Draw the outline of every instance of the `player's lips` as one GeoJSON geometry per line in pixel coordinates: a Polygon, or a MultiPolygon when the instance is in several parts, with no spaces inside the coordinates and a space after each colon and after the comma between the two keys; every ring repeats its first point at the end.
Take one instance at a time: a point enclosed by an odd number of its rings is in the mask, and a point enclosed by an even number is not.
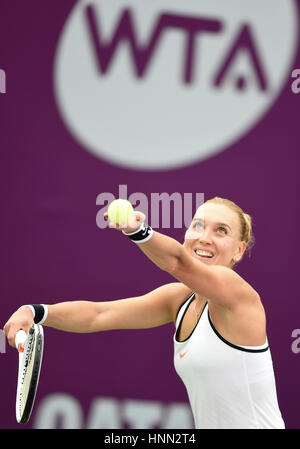
{"type": "Polygon", "coordinates": [[[195,249],[194,252],[198,258],[205,259],[212,259],[214,257],[214,253],[212,251],[208,250],[199,249],[195,249]]]}

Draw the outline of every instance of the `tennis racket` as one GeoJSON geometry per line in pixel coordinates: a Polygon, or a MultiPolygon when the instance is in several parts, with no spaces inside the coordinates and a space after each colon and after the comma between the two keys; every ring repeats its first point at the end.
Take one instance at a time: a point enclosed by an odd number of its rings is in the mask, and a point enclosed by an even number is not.
{"type": "Polygon", "coordinates": [[[44,343],[44,336],[43,329],[41,325],[34,324],[30,329],[28,334],[23,330],[18,331],[15,338],[16,347],[19,353],[19,362],[17,388],[16,403],[16,419],[18,423],[25,424],[29,421],[35,398],[38,385],[42,360],[44,343]]]}

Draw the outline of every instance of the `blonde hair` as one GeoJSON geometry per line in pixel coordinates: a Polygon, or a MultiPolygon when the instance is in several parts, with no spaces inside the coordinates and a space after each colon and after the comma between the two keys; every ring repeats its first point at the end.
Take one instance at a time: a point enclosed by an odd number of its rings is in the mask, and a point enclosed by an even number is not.
{"type": "Polygon", "coordinates": [[[204,202],[204,204],[209,203],[225,205],[238,214],[240,223],[240,240],[245,241],[247,245],[246,249],[250,257],[251,250],[255,242],[255,240],[252,229],[252,225],[253,221],[251,216],[243,211],[237,204],[230,200],[216,196],[216,197],[210,199],[204,202]]]}

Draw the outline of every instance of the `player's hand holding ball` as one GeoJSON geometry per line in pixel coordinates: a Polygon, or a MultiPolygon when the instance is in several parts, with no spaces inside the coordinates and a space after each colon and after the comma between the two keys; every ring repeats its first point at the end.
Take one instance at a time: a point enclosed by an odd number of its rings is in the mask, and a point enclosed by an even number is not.
{"type": "Polygon", "coordinates": [[[141,225],[145,221],[146,217],[143,213],[138,211],[134,211],[134,210],[130,202],[124,199],[116,199],[110,203],[108,210],[104,215],[105,220],[109,220],[109,227],[118,229],[123,230],[128,233],[136,231],[141,225]]]}

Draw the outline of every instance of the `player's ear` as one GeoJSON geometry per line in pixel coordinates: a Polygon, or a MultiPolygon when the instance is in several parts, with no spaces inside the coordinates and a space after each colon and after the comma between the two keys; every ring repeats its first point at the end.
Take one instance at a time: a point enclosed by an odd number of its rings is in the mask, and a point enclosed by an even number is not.
{"type": "Polygon", "coordinates": [[[247,246],[247,243],[245,241],[241,241],[238,246],[235,257],[234,256],[235,262],[235,263],[239,262],[242,258],[247,246]]]}

